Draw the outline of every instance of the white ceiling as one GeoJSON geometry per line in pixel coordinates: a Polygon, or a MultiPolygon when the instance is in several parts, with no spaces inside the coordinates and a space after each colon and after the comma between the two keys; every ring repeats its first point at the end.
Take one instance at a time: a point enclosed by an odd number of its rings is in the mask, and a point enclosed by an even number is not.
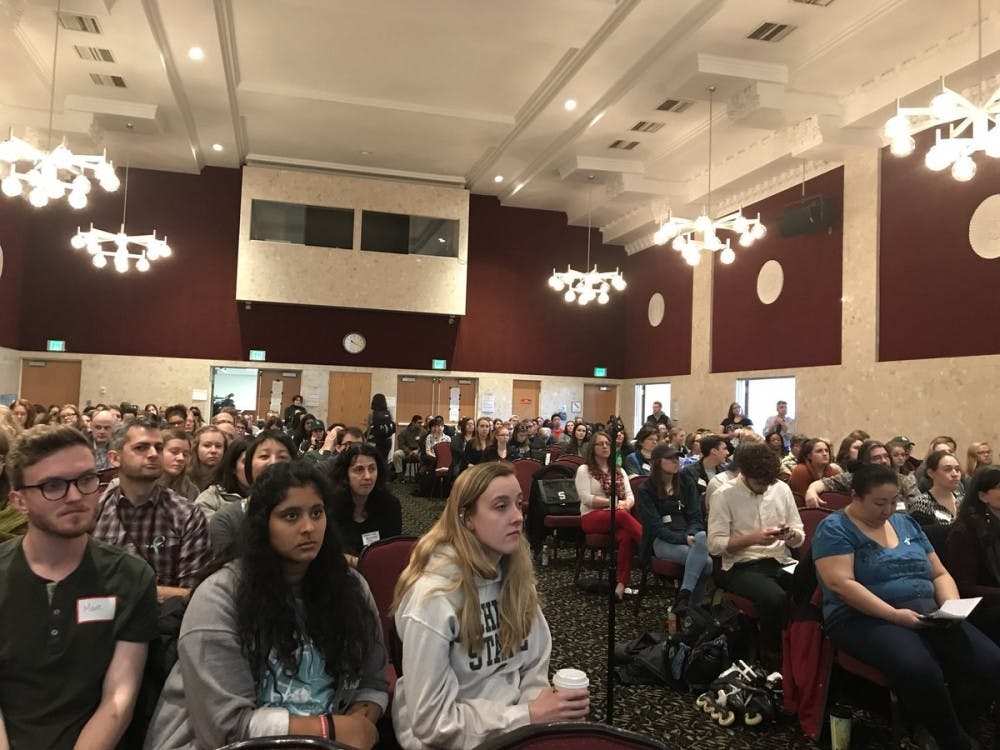
{"type": "MultiPolygon", "coordinates": [[[[76,150],[105,149],[120,164],[194,173],[206,166],[236,167],[250,160],[461,184],[512,205],[565,211],[571,224],[586,224],[589,204],[606,240],[636,251],[648,246],[656,211],[694,215],[707,200],[709,87],[715,85],[712,172],[714,214],[776,192],[846,160],[853,151],[880,146],[880,128],[900,96],[913,104],[926,102],[942,74],[959,91],[1000,73],[1000,0],[984,0],[983,65],[978,67],[977,0],[835,0],[826,7],[788,0],[206,0],[63,0],[62,11],[97,18],[100,34],[60,29],[53,130],[76,150]],[[745,38],[764,21],[792,24],[798,28],[776,44],[745,38]],[[114,63],[80,59],[73,45],[111,49],[114,63]],[[670,97],[695,102],[681,114],[656,110],[670,97]],[[92,73],[123,77],[127,88],[94,85],[92,73]],[[663,123],[655,133],[630,131],[639,120],[663,123]],[[607,148],[615,140],[639,142],[631,151],[607,148]],[[187,51],[195,44],[204,49],[206,59],[192,62],[187,51]],[[563,105],[570,97],[579,103],[571,113],[563,105]]],[[[0,0],[0,128],[47,143],[56,0],[0,0]]]]}

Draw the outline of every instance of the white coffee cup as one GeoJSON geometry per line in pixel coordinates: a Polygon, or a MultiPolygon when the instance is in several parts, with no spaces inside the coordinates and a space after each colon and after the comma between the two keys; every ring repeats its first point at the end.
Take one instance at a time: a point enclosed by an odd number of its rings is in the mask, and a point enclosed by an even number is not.
{"type": "Polygon", "coordinates": [[[553,677],[552,684],[556,689],[585,689],[589,687],[589,679],[586,673],[582,670],[570,668],[564,668],[557,671],[553,677]]]}

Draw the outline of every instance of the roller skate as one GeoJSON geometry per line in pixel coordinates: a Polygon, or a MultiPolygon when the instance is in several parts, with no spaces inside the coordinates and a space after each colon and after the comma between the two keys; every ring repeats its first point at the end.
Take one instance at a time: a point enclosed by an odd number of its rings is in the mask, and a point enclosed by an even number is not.
{"type": "Polygon", "coordinates": [[[775,675],[767,676],[762,672],[758,672],[741,660],[735,663],[711,684],[708,691],[698,696],[695,704],[708,714],[711,719],[723,727],[731,726],[739,720],[747,726],[756,726],[774,717],[774,687],[775,681],[780,691],[780,675],[774,680],[775,675]]]}

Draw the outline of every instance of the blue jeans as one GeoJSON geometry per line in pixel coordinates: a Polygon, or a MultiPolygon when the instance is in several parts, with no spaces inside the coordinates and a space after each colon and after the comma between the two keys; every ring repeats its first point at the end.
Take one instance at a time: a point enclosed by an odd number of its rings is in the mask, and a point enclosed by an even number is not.
{"type": "Polygon", "coordinates": [[[712,573],[713,567],[707,547],[707,539],[706,532],[702,531],[694,534],[695,542],[691,547],[686,544],[672,544],[661,539],[654,539],[653,544],[653,550],[656,557],[660,559],[684,565],[685,571],[681,586],[682,589],[691,592],[691,604],[700,604],[705,587],[712,573]]]}

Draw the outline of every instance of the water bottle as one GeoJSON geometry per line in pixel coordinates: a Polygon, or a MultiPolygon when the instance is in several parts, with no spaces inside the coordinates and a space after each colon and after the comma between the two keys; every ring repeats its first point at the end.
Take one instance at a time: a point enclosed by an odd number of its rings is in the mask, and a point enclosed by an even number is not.
{"type": "Polygon", "coordinates": [[[541,566],[549,566],[549,548],[547,544],[543,544],[541,552],[541,566]]]}
{"type": "Polygon", "coordinates": [[[677,618],[672,606],[668,608],[666,623],[668,636],[672,636],[676,634],[677,630],[677,618]]]}

